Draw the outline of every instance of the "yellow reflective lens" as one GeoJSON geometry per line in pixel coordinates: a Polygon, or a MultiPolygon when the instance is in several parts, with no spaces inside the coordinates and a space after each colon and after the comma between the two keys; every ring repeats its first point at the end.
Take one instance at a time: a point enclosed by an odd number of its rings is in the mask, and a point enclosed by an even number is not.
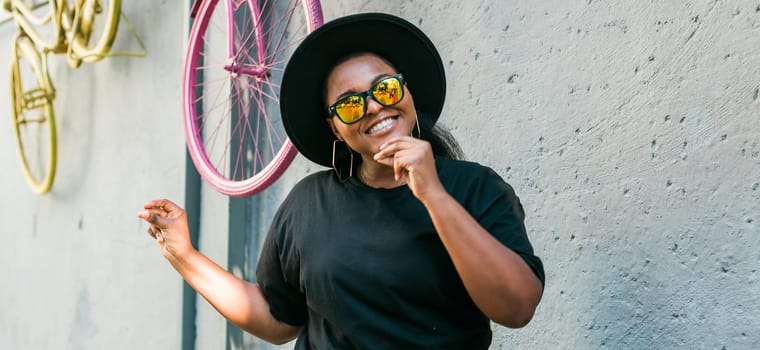
{"type": "Polygon", "coordinates": [[[372,90],[372,94],[376,101],[383,105],[387,106],[392,105],[398,102],[401,98],[403,94],[403,88],[400,81],[395,77],[391,77],[377,83],[372,90]]]}
{"type": "Polygon", "coordinates": [[[335,105],[335,109],[336,113],[340,119],[346,123],[350,123],[354,122],[358,120],[364,116],[364,108],[365,100],[363,96],[355,95],[351,95],[353,96],[348,96],[341,100],[335,105]]]}
{"type": "Polygon", "coordinates": [[[330,113],[335,113],[342,122],[350,124],[358,121],[364,117],[367,109],[367,98],[371,95],[373,99],[381,105],[386,106],[390,106],[395,104],[402,100],[404,96],[403,77],[400,73],[394,76],[387,77],[375,84],[367,91],[346,96],[337,101],[336,103],[329,107],[330,113]]]}

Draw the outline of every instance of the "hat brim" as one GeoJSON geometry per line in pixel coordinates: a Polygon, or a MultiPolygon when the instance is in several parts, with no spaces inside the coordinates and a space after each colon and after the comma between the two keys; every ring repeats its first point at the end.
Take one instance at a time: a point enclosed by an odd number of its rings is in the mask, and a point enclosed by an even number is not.
{"type": "Polygon", "coordinates": [[[286,133],[300,153],[310,160],[327,167],[332,167],[332,145],[335,137],[325,120],[328,116],[323,98],[323,87],[326,76],[339,60],[353,53],[368,52],[374,53],[387,60],[404,76],[408,89],[413,94],[417,113],[422,112],[435,123],[443,107],[446,89],[444,68],[439,54],[432,42],[422,31],[408,21],[392,15],[380,13],[364,13],[339,18],[324,24],[308,35],[293,53],[284,71],[280,94],[281,115],[286,133]]]}

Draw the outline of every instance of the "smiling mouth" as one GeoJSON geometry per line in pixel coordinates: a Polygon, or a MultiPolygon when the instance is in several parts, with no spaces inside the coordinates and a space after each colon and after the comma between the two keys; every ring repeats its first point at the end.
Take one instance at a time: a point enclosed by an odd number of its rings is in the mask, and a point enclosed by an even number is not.
{"type": "Polygon", "coordinates": [[[368,134],[373,134],[379,132],[388,128],[393,124],[398,117],[399,116],[396,116],[392,117],[386,118],[373,125],[373,126],[364,133],[368,134]]]}

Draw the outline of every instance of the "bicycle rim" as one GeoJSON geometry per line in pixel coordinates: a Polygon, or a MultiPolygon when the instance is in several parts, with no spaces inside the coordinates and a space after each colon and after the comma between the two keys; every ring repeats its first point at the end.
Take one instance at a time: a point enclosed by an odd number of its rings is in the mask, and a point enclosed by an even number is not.
{"type": "Polygon", "coordinates": [[[14,130],[23,171],[28,184],[35,193],[42,194],[47,193],[50,189],[54,180],[57,160],[56,129],[52,102],[51,89],[46,84],[40,56],[30,42],[22,39],[17,41],[14,56],[11,65],[11,106],[14,123],[14,130]]]}
{"type": "Polygon", "coordinates": [[[191,30],[185,64],[183,84],[183,101],[184,123],[188,150],[196,168],[207,183],[222,194],[238,197],[255,194],[272,184],[289,166],[297,152],[286,136],[279,113],[279,86],[284,66],[298,43],[311,31],[323,23],[319,1],[271,0],[252,1],[240,0],[206,0],[201,4],[191,30]]]}
{"type": "Polygon", "coordinates": [[[119,22],[121,10],[121,0],[83,0],[79,12],[79,17],[78,29],[74,35],[75,39],[72,42],[72,49],[75,54],[86,62],[92,62],[100,60],[108,54],[115,40],[119,22]]]}

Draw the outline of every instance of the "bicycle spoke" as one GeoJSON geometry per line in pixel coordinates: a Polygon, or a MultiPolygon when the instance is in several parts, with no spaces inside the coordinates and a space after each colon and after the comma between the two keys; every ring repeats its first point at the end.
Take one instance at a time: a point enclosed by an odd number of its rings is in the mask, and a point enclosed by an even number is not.
{"type": "MultiPolygon", "coordinates": [[[[252,100],[253,98],[257,104],[264,105],[267,99],[273,100],[277,100],[277,91],[273,88],[274,84],[269,80],[262,80],[260,81],[256,81],[251,87],[252,100]],[[267,93],[263,87],[268,87],[271,93],[267,93]]],[[[257,119],[265,119],[265,125],[267,129],[267,135],[269,135],[269,145],[272,150],[272,157],[276,156],[276,148],[274,144],[275,140],[279,144],[285,143],[285,137],[278,132],[272,123],[272,119],[269,115],[266,109],[258,110],[257,119]]],[[[260,124],[257,124],[257,130],[260,128],[260,124]]]]}
{"type": "Polygon", "coordinates": [[[289,30],[282,30],[278,39],[276,41],[271,39],[269,43],[276,42],[273,50],[271,47],[267,48],[268,51],[273,52],[272,56],[279,55],[287,50],[289,51],[298,45],[308,33],[308,24],[305,22],[299,22],[297,28],[291,28],[290,27],[293,22],[296,10],[300,3],[299,1],[295,1],[292,6],[288,6],[289,10],[288,16],[282,16],[280,22],[276,25],[272,26],[273,30],[276,28],[290,28],[289,30]],[[296,34],[300,37],[290,38],[285,46],[281,45],[287,40],[285,38],[287,34],[296,34]]]}
{"type": "MultiPolygon", "coordinates": [[[[246,176],[245,171],[244,164],[245,151],[244,147],[246,144],[245,139],[246,131],[251,131],[250,135],[253,140],[253,144],[257,144],[257,141],[250,126],[250,118],[249,114],[250,109],[250,105],[241,99],[238,100],[239,107],[243,112],[238,119],[243,123],[243,128],[240,129],[238,145],[238,149],[235,166],[232,168],[236,170],[232,173],[230,178],[237,179],[237,171],[239,170],[243,173],[243,178],[246,176]]],[[[256,162],[254,160],[253,165],[254,174],[257,170],[256,162]]],[[[250,100],[246,101],[250,103],[250,100]]]]}
{"type": "MultiPolygon", "coordinates": [[[[232,96],[231,100],[235,102],[238,117],[233,130],[231,134],[238,136],[238,150],[235,156],[235,161],[231,175],[231,179],[237,179],[239,169],[242,173],[242,178],[246,177],[245,168],[240,164],[244,164],[245,149],[247,147],[246,138],[246,130],[250,130],[250,99],[241,98],[245,91],[244,86],[239,86],[236,93],[232,96]]],[[[256,137],[251,131],[250,135],[253,140],[253,145],[257,144],[256,137]]],[[[254,172],[258,170],[256,167],[253,168],[254,172]]],[[[232,157],[230,157],[230,161],[232,161],[232,157]]]]}
{"type": "MultiPolygon", "coordinates": [[[[256,119],[256,133],[252,133],[256,145],[262,145],[261,136],[261,131],[262,127],[261,122],[261,114],[266,112],[266,108],[257,108],[255,117],[256,119]]],[[[253,82],[250,89],[251,101],[260,106],[265,106],[266,102],[259,97],[257,85],[262,81],[258,80],[253,82]]],[[[263,169],[268,162],[263,155],[260,147],[255,147],[254,162],[263,169]]],[[[267,129],[263,136],[269,135],[273,130],[267,129]]],[[[274,159],[275,155],[274,154],[268,159],[274,159]]],[[[270,144],[270,148],[274,149],[275,146],[270,144]]]]}
{"type": "Polygon", "coordinates": [[[243,108],[241,94],[243,89],[239,87],[236,89],[241,92],[234,94],[238,97],[234,99],[237,113],[235,113],[237,116],[235,126],[231,133],[231,136],[237,136],[237,150],[236,154],[230,154],[229,159],[232,165],[230,172],[230,179],[237,179],[237,174],[241,160],[241,156],[243,151],[243,147],[245,143],[244,136],[245,124],[247,124],[247,119],[245,116],[245,108],[243,108]]]}
{"type": "MultiPolygon", "coordinates": [[[[287,29],[292,21],[295,10],[295,6],[288,6],[289,12],[287,16],[283,16],[280,22],[275,25],[272,25],[272,28],[275,29],[284,28],[280,31],[280,35],[276,43],[274,50],[273,57],[276,53],[280,52],[279,49],[287,33],[286,27],[287,29]],[[287,18],[287,21],[283,24],[282,22],[287,18]]],[[[271,52],[272,47],[267,47],[267,52],[271,52]]],[[[299,33],[302,28],[298,28],[297,33],[299,33]]],[[[292,43],[294,43],[300,40],[293,40],[292,43]]],[[[271,31],[268,35],[267,36],[271,35],[271,31]]],[[[273,41],[269,41],[270,43],[273,41]]]]}
{"type": "MultiPolygon", "coordinates": [[[[216,97],[214,98],[214,102],[211,106],[211,108],[206,108],[207,112],[203,112],[194,119],[197,121],[224,103],[227,102],[224,98],[222,93],[223,89],[219,88],[221,89],[216,89],[216,97]]],[[[199,96],[195,101],[196,105],[201,100],[205,100],[209,96],[205,94],[199,96]]],[[[220,83],[225,83],[229,81],[226,79],[220,79],[220,83]]],[[[206,86],[206,84],[198,85],[199,86],[206,86]]],[[[216,84],[221,85],[223,84],[216,84]]]]}
{"type": "MultiPolygon", "coordinates": [[[[218,171],[224,174],[227,167],[226,156],[229,148],[230,140],[229,130],[231,121],[226,118],[221,118],[220,122],[216,124],[216,128],[214,130],[212,140],[215,141],[210,143],[204,140],[204,144],[208,145],[207,152],[209,159],[216,153],[215,150],[216,143],[217,138],[223,130],[224,137],[223,148],[219,153],[219,160],[213,163],[218,171]],[[219,166],[220,162],[222,166],[219,166]]],[[[229,100],[225,100],[224,104],[226,108],[223,110],[228,110],[230,105],[231,105],[229,100]]]]}
{"type": "Polygon", "coordinates": [[[237,11],[242,4],[248,2],[245,0],[236,0],[236,3],[233,4],[233,11],[237,11]]]}
{"type": "Polygon", "coordinates": [[[274,101],[279,102],[279,98],[278,93],[280,86],[276,84],[275,84],[270,80],[262,80],[257,83],[259,83],[265,85],[269,87],[271,91],[271,93],[266,93],[263,89],[259,88],[256,88],[256,91],[260,92],[266,98],[274,101]]]}
{"type": "MultiPolygon", "coordinates": [[[[229,121],[225,118],[217,118],[220,120],[216,124],[208,125],[213,127],[206,130],[199,130],[201,138],[203,143],[208,149],[207,155],[210,157],[215,153],[215,148],[219,135],[226,135],[229,128],[229,121]]],[[[229,104],[229,102],[225,100],[221,105],[226,108],[229,104]]],[[[221,152],[222,157],[225,154],[226,148],[221,152]]]]}
{"type": "MultiPolygon", "coordinates": [[[[226,147],[224,152],[226,155],[229,146],[231,145],[231,137],[236,134],[240,133],[240,140],[238,140],[238,158],[240,154],[240,149],[244,143],[244,140],[242,139],[243,121],[245,119],[243,113],[240,113],[244,110],[239,102],[241,101],[240,94],[242,93],[242,89],[238,89],[240,90],[235,92],[233,101],[237,101],[236,105],[238,106],[238,111],[236,120],[233,128],[229,135],[227,142],[225,143],[226,147]]],[[[237,165],[236,163],[234,169],[231,173],[231,179],[236,179],[237,165]]],[[[229,161],[232,162],[231,155],[229,161]]]]}
{"type": "MultiPolygon", "coordinates": [[[[247,55],[247,51],[242,48],[251,48],[250,41],[255,38],[256,26],[251,12],[247,12],[245,13],[252,16],[246,18],[246,19],[250,18],[250,21],[243,20],[243,27],[236,25],[233,26],[235,30],[234,38],[241,38],[240,42],[235,46],[237,52],[234,58],[234,62],[239,62],[241,53],[247,55]],[[243,33],[247,33],[244,38],[243,33]],[[250,29],[248,26],[250,23],[250,29]]],[[[257,62],[254,59],[253,62],[257,62]]]]}
{"type": "MultiPolygon", "coordinates": [[[[259,116],[257,115],[261,113],[261,109],[257,109],[255,133],[252,129],[250,132],[252,136],[255,145],[260,145],[259,131],[261,127],[261,122],[259,116]]],[[[259,147],[255,147],[254,158],[254,163],[257,169],[259,162],[263,168],[265,165],[265,161],[262,155],[259,147]]],[[[255,101],[259,105],[263,105],[265,101],[255,100],[252,96],[251,101],[255,101]]],[[[255,95],[255,91],[251,91],[253,97],[255,95]]]]}
{"type": "MultiPolygon", "coordinates": [[[[273,158],[276,156],[277,147],[273,144],[273,140],[272,136],[279,136],[272,124],[266,110],[259,110],[257,117],[257,123],[260,124],[262,118],[263,120],[267,131],[269,147],[273,158]]],[[[264,103],[262,97],[261,99],[261,94],[256,94],[257,98],[257,103],[264,103]]],[[[278,139],[279,144],[281,140],[278,139]]]]}
{"type": "MultiPolygon", "coordinates": [[[[219,118],[220,121],[213,130],[204,130],[204,126],[208,125],[202,120],[209,120],[208,116],[213,112],[220,109],[220,107],[224,107],[229,104],[229,100],[224,98],[222,92],[223,89],[217,89],[217,94],[214,100],[214,104],[210,108],[206,108],[206,111],[200,114],[196,120],[197,130],[198,136],[204,144],[209,144],[208,140],[215,141],[221,129],[221,123],[224,122],[225,118],[219,118]]],[[[213,152],[213,145],[216,142],[211,142],[212,148],[213,152]]],[[[221,110],[225,110],[228,108],[221,108],[221,110]]]]}
{"type": "MultiPolygon", "coordinates": [[[[254,147],[253,158],[254,168],[254,172],[258,172],[259,164],[263,168],[265,165],[265,161],[262,155],[259,147],[254,147]]],[[[255,130],[249,129],[250,134],[254,145],[261,145],[260,136],[261,124],[259,119],[257,115],[256,120],[255,130]]],[[[249,92],[251,97],[248,102],[249,107],[251,106],[251,102],[255,102],[258,105],[263,105],[264,101],[259,101],[255,99],[255,88],[256,82],[254,81],[250,87],[250,91],[249,92]]],[[[249,113],[248,118],[248,125],[250,128],[250,119],[251,117],[249,113]]],[[[256,108],[257,114],[261,112],[261,108],[256,108]]],[[[251,108],[249,108],[246,110],[251,111],[251,108]]]]}

